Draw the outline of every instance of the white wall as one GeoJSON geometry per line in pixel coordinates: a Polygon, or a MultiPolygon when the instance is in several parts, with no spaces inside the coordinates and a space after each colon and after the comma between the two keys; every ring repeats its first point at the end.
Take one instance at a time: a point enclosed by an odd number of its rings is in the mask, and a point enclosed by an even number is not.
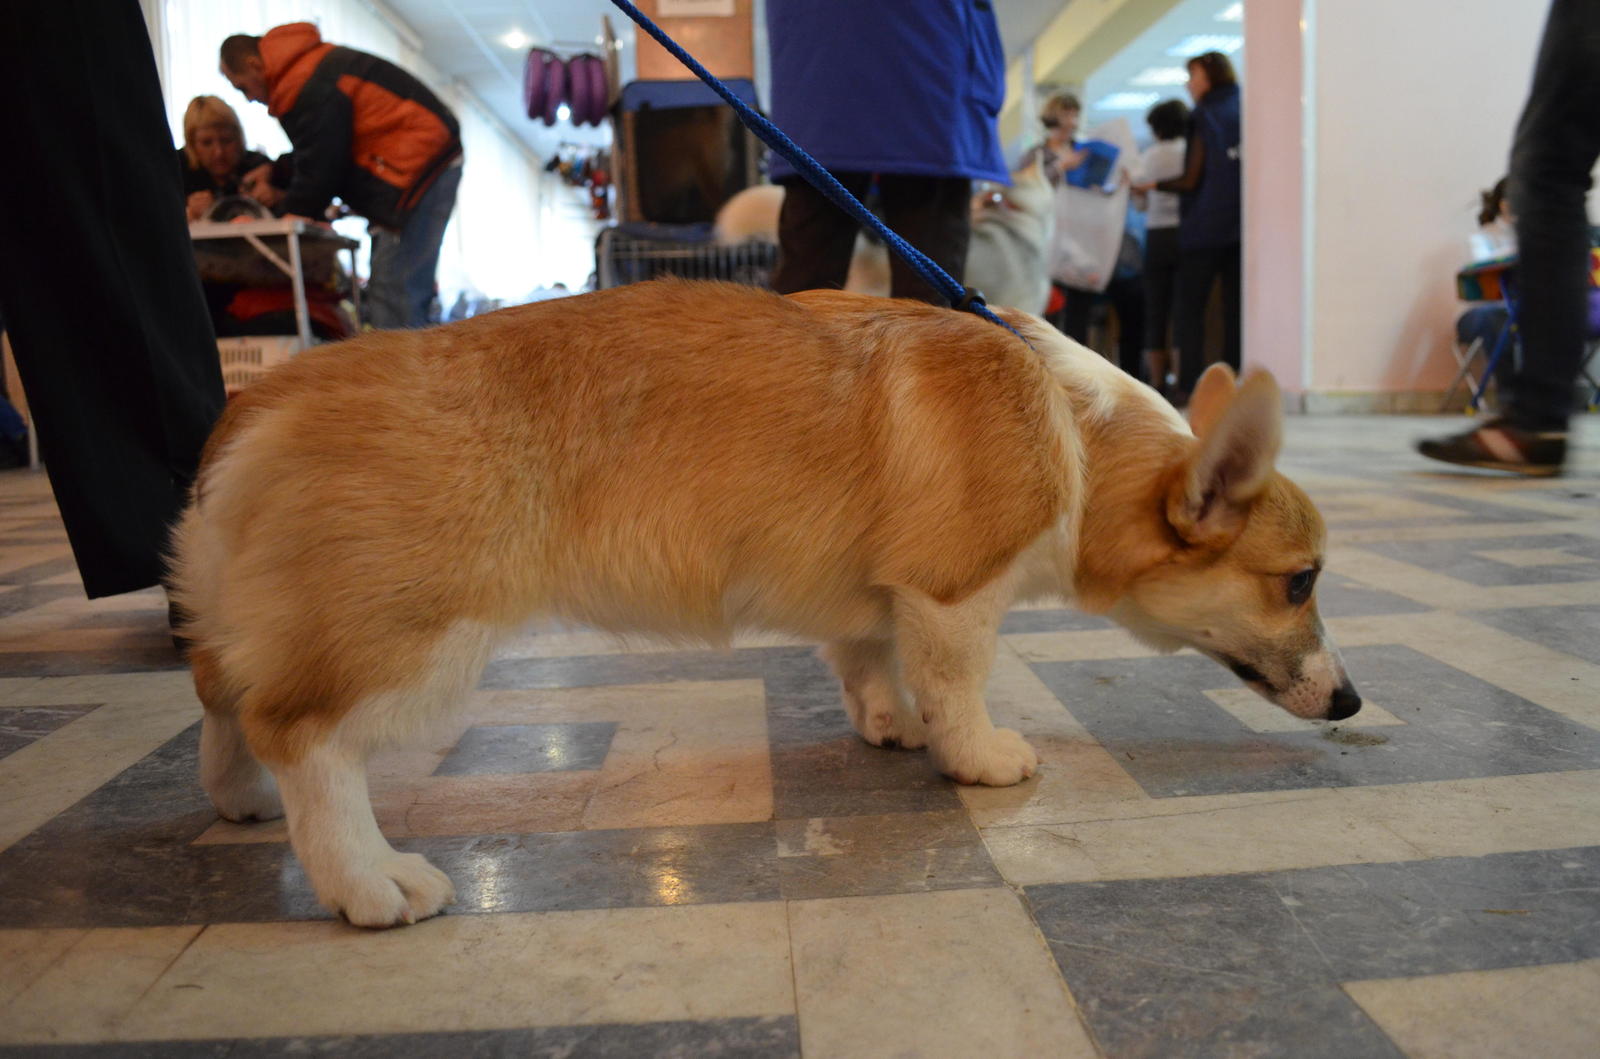
{"type": "Polygon", "coordinates": [[[1316,391],[1431,391],[1445,387],[1455,366],[1448,347],[1459,305],[1454,296],[1453,273],[1465,261],[1467,237],[1475,230],[1478,193],[1505,173],[1511,136],[1527,92],[1546,5],[1532,0],[1312,0],[1309,38],[1315,61],[1312,80],[1314,192],[1309,388],[1316,391]]]}

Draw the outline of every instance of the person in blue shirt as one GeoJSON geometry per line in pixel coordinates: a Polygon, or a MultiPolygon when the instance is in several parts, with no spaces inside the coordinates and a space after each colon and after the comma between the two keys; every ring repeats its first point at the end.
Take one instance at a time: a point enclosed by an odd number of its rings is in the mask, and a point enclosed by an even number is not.
{"type": "MultiPolygon", "coordinates": [[[[991,0],[768,0],[767,18],[771,57],[772,120],[860,199],[875,185],[883,217],[890,227],[958,279],[962,278],[970,232],[970,191],[974,178],[1011,183],[998,140],[997,118],[1005,93],[1004,57],[991,0]]],[[[858,224],[816,191],[783,160],[773,156],[771,176],[787,189],[779,223],[780,258],[770,283],[779,292],[843,287],[858,224]]],[[[944,304],[943,298],[896,257],[891,263],[891,295],[944,304]]]]}
{"type": "Polygon", "coordinates": [[[1220,279],[1222,287],[1225,337],[1223,359],[1237,371],[1241,356],[1241,137],[1240,90],[1231,62],[1219,52],[1209,52],[1188,60],[1188,90],[1194,101],[1183,176],[1154,184],[1157,191],[1180,193],[1179,254],[1172,336],[1179,360],[1177,395],[1180,404],[1191,393],[1204,366],[1205,309],[1212,291],[1220,279]]]}

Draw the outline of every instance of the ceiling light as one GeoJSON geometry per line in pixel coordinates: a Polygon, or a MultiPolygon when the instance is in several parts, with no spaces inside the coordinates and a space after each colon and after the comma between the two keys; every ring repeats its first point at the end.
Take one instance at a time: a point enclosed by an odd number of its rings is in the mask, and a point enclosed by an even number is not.
{"type": "Polygon", "coordinates": [[[566,121],[570,118],[571,110],[567,103],[563,103],[558,106],[556,116],[559,121],[566,121]]]}
{"type": "Polygon", "coordinates": [[[1151,106],[1161,99],[1160,93],[1125,92],[1111,93],[1092,104],[1094,110],[1138,110],[1151,106]]]}
{"type": "Polygon", "coordinates": [[[532,39],[519,28],[508,31],[499,38],[500,43],[508,49],[520,50],[532,44],[532,39]]]}
{"type": "Polygon", "coordinates": [[[1182,67],[1149,67],[1131,79],[1129,83],[1138,86],[1168,86],[1185,84],[1189,76],[1187,70],[1182,67]]]}
{"type": "Polygon", "coordinates": [[[1201,34],[1189,36],[1166,50],[1167,56],[1190,57],[1213,51],[1231,55],[1243,46],[1243,37],[1235,35],[1218,35],[1201,34]]]}
{"type": "Polygon", "coordinates": [[[1233,22],[1238,22],[1242,21],[1243,13],[1243,6],[1242,2],[1235,2],[1215,16],[1216,21],[1233,22]]]}

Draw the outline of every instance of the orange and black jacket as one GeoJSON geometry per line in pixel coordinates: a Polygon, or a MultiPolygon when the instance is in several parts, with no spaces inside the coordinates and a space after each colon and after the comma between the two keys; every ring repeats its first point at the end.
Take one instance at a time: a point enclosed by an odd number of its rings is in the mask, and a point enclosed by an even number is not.
{"type": "Polygon", "coordinates": [[[294,146],[294,177],[280,208],[284,212],[320,218],[334,196],[378,226],[399,229],[441,171],[461,156],[460,128],[452,112],[417,78],[388,61],[360,51],[324,43],[315,25],[295,23],[271,29],[259,43],[269,91],[269,112],[280,121],[294,146]]]}

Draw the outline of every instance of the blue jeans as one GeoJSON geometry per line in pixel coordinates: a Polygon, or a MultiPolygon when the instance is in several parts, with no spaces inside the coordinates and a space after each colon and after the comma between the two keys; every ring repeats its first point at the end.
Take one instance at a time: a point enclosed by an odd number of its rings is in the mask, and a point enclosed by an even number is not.
{"type": "Polygon", "coordinates": [[[1586,330],[1588,230],[1585,199],[1600,146],[1600,8],[1594,0],[1553,0],[1539,51],[1531,91],[1518,127],[1511,156],[1510,194],[1518,235],[1519,329],[1522,357],[1505,415],[1515,426],[1532,430],[1564,430],[1573,401],[1573,385],[1582,361],[1586,330]]]}
{"type": "Polygon", "coordinates": [[[435,295],[436,273],[445,229],[454,206],[463,168],[458,163],[441,172],[398,233],[372,228],[370,273],[367,295],[372,326],[379,329],[423,327],[430,323],[429,309],[435,295]]]}

